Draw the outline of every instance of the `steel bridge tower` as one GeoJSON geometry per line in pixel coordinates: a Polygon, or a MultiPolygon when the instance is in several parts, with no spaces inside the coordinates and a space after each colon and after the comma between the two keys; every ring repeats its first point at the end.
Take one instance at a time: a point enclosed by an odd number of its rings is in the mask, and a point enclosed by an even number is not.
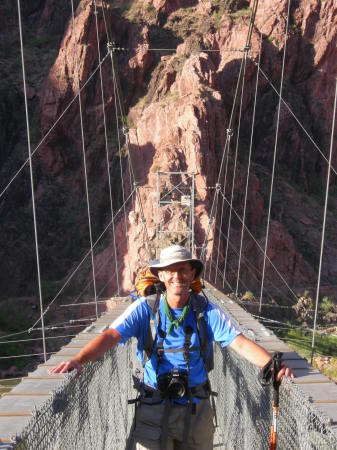
{"type": "Polygon", "coordinates": [[[178,244],[184,246],[193,254],[195,249],[194,236],[194,217],[195,187],[194,172],[165,172],[157,171],[157,205],[156,228],[156,258],[159,258],[159,254],[161,249],[171,244],[178,244]]]}

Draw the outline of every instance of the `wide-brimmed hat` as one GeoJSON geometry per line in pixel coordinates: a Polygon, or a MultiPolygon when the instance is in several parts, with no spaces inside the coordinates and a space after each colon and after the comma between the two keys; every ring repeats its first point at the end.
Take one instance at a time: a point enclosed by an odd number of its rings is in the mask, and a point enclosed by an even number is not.
{"type": "Polygon", "coordinates": [[[182,262],[190,262],[193,268],[197,269],[196,270],[195,279],[201,275],[203,268],[203,264],[198,258],[193,258],[190,252],[185,248],[181,246],[177,245],[173,245],[168,247],[161,250],[160,256],[159,260],[150,261],[149,266],[150,270],[153,274],[157,276],[158,270],[163,269],[177,263],[182,262]]]}

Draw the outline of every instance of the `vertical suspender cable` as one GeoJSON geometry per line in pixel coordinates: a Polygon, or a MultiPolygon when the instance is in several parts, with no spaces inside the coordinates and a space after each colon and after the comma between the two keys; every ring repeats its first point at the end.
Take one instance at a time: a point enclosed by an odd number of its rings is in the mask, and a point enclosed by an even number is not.
{"type": "MultiPolygon", "coordinates": [[[[134,165],[132,161],[132,156],[129,147],[129,140],[128,127],[125,120],[126,116],[123,103],[119,77],[116,62],[114,57],[112,40],[111,37],[111,25],[109,20],[105,13],[104,0],[102,3],[102,9],[104,22],[108,39],[108,47],[110,47],[110,52],[112,67],[113,74],[119,106],[121,114],[122,123],[126,141],[126,145],[128,152],[128,161],[130,173],[130,181],[133,181],[136,194],[136,198],[140,209],[141,220],[143,227],[146,241],[145,244],[149,257],[151,257],[150,240],[148,232],[146,225],[145,217],[143,209],[141,197],[139,191],[138,181],[136,179],[134,171],[134,165]]],[[[130,188],[132,189],[132,185],[130,188]]]]}
{"type": "MultiPolygon", "coordinates": [[[[228,172],[229,154],[230,150],[231,140],[233,136],[233,130],[231,129],[227,129],[227,139],[228,143],[227,148],[227,153],[225,171],[224,181],[223,188],[224,189],[222,197],[222,216],[224,215],[223,211],[224,209],[224,205],[226,197],[227,176],[228,172]]],[[[222,283],[222,287],[224,290],[225,281],[228,283],[224,275],[222,278],[223,282],[222,283]]],[[[221,217],[221,228],[222,230],[223,217],[221,217]]],[[[218,248],[219,246],[220,242],[219,244],[218,242],[218,248]]],[[[224,233],[223,236],[225,237],[224,233]]],[[[228,206],[230,206],[229,203],[228,206]]]]}
{"type": "MultiPolygon", "coordinates": [[[[117,97],[118,96],[116,82],[112,53],[112,49],[110,49],[111,55],[112,69],[113,81],[115,102],[115,114],[116,122],[117,136],[119,152],[119,160],[121,180],[122,196],[123,202],[124,224],[125,233],[127,250],[129,245],[127,222],[126,212],[125,195],[124,180],[122,162],[121,148],[119,124],[118,114],[117,97]]],[[[131,281],[131,270],[129,258],[127,258],[128,263],[129,277],[131,281]]],[[[127,254],[129,254],[128,249],[127,254]]]]}
{"type": "Polygon", "coordinates": [[[268,245],[269,234],[270,220],[272,200],[274,179],[275,171],[276,159],[278,140],[278,135],[280,118],[281,102],[282,95],[283,89],[284,73],[285,65],[285,60],[287,45],[288,32],[289,20],[290,8],[291,0],[288,0],[288,7],[286,27],[284,46],[281,77],[280,92],[278,106],[277,121],[275,141],[274,150],[272,171],[270,191],[268,211],[267,225],[265,242],[264,253],[263,265],[261,285],[260,296],[259,311],[259,315],[261,315],[262,307],[262,300],[265,274],[266,260],[268,245]]]}
{"type": "Polygon", "coordinates": [[[217,207],[218,197],[219,191],[217,190],[213,198],[208,225],[201,251],[200,258],[203,261],[204,265],[204,274],[206,274],[207,264],[207,262],[211,263],[212,250],[211,250],[209,259],[210,260],[206,261],[207,253],[207,247],[206,249],[209,234],[210,232],[211,227],[214,221],[214,212],[213,212],[217,207]]]}
{"type": "MultiPolygon", "coordinates": [[[[212,248],[210,252],[209,266],[209,270],[208,279],[211,280],[211,271],[213,263],[213,251],[215,235],[215,230],[216,232],[215,226],[214,228],[213,237],[214,235],[213,241],[212,248]]],[[[214,220],[214,224],[216,223],[217,213],[218,204],[219,188],[220,185],[217,185],[216,188],[216,198],[215,207],[214,220]]],[[[206,274],[206,269],[205,272],[206,274]]]]}
{"type": "MultiPolygon", "coordinates": [[[[146,223],[143,207],[140,194],[139,191],[138,181],[135,180],[135,177],[133,168],[132,159],[130,151],[129,152],[129,159],[131,171],[132,175],[133,173],[134,182],[134,186],[136,190],[136,197],[138,201],[139,206],[141,215],[141,219],[143,227],[145,237],[146,241],[146,246],[149,258],[151,258],[152,254],[150,244],[150,239],[147,228],[146,223]]],[[[137,146],[139,150],[139,148],[138,133],[136,128],[136,132],[137,146]]],[[[127,145],[129,145],[129,140],[127,140],[127,145]]]]}
{"type": "MultiPolygon", "coordinates": [[[[214,283],[216,285],[219,266],[220,247],[220,243],[222,231],[223,218],[224,214],[224,205],[225,201],[226,189],[227,175],[229,150],[231,141],[232,133],[228,132],[231,131],[227,129],[227,154],[225,172],[223,187],[223,190],[224,194],[222,199],[222,203],[220,219],[220,230],[218,240],[217,254],[216,271],[214,283]]],[[[224,289],[224,277],[223,280],[222,286],[224,289]]]]}
{"type": "Polygon", "coordinates": [[[41,322],[42,333],[43,343],[43,349],[44,361],[46,362],[46,351],[45,332],[44,325],[43,302],[42,295],[41,278],[40,267],[39,250],[38,237],[35,200],[35,196],[34,183],[32,162],[31,145],[30,133],[29,116],[28,104],[27,99],[26,78],[25,71],[24,54],[23,43],[22,30],[21,9],[20,0],[17,0],[18,17],[19,23],[20,43],[21,55],[22,71],[24,92],[25,110],[26,119],[27,139],[29,158],[30,175],[33,218],[34,225],[35,245],[36,252],[37,272],[39,295],[40,304],[41,322]]]}
{"type": "MultiPolygon", "coordinates": [[[[224,167],[224,162],[226,153],[226,149],[228,149],[228,142],[232,134],[238,103],[238,95],[243,79],[243,72],[244,58],[242,58],[239,74],[237,82],[233,105],[229,122],[226,141],[221,161],[218,175],[217,184],[219,184],[221,180],[224,167]]],[[[255,0],[252,9],[249,26],[246,39],[245,50],[250,48],[251,36],[252,36],[253,28],[255,22],[255,18],[259,0],[255,0]]],[[[214,219],[215,203],[218,199],[218,195],[215,194],[213,198],[208,227],[207,231],[205,235],[204,242],[202,247],[201,256],[204,261],[205,256],[206,244],[208,239],[208,235],[210,231],[211,225],[214,219]]]]}
{"type": "Polygon", "coordinates": [[[311,359],[311,365],[313,362],[314,350],[315,342],[315,338],[317,318],[318,307],[320,287],[321,275],[322,263],[324,246],[325,236],[326,220],[328,199],[329,193],[329,188],[331,167],[333,148],[334,134],[336,113],[337,95],[337,77],[336,82],[335,93],[333,114],[331,136],[328,171],[327,175],[326,190],[325,198],[324,213],[322,233],[319,265],[317,286],[316,295],[315,313],[314,320],[314,324],[312,340],[311,359]]]}
{"type": "Polygon", "coordinates": [[[253,140],[255,121],[256,112],[257,94],[258,90],[259,78],[260,71],[259,70],[261,59],[262,48],[263,36],[264,20],[265,8],[265,0],[263,2],[263,16],[262,23],[263,23],[260,35],[260,41],[258,62],[256,80],[254,101],[252,123],[250,139],[249,156],[248,160],[247,173],[245,192],[244,204],[242,224],[239,255],[238,266],[237,278],[236,289],[236,296],[238,295],[240,276],[241,263],[244,233],[246,213],[248,192],[251,160],[253,140]]]}
{"type": "Polygon", "coordinates": [[[79,103],[80,121],[81,132],[82,146],[83,160],[85,180],[85,185],[87,205],[88,222],[91,256],[93,282],[94,296],[96,312],[96,316],[98,319],[98,307],[97,302],[96,283],[95,276],[94,255],[93,250],[92,231],[91,222],[90,203],[88,187],[87,167],[86,162],[84,131],[82,110],[81,93],[80,87],[79,68],[75,28],[75,24],[74,5],[73,0],[71,0],[72,15],[73,35],[74,42],[75,64],[77,86],[79,103]]]}
{"type": "Polygon", "coordinates": [[[236,175],[236,171],[238,152],[241,123],[242,110],[243,98],[245,84],[246,62],[247,64],[248,46],[245,49],[244,57],[243,74],[241,90],[241,94],[238,124],[236,144],[235,154],[234,161],[233,174],[231,194],[230,207],[229,214],[227,235],[225,257],[225,262],[223,276],[225,279],[227,265],[229,241],[230,237],[231,222],[233,201],[235,184],[236,175]]]}
{"type": "MultiPolygon", "coordinates": [[[[140,212],[141,220],[144,232],[145,238],[145,244],[149,258],[151,256],[150,241],[149,235],[147,230],[145,217],[141,198],[139,190],[139,183],[136,179],[134,171],[131,152],[130,153],[129,133],[129,129],[126,123],[125,119],[125,115],[122,98],[121,97],[119,78],[117,69],[113,54],[112,54],[112,63],[113,69],[116,88],[117,96],[121,113],[122,122],[128,156],[128,165],[130,172],[130,182],[132,179],[136,195],[136,199],[138,203],[140,212]]],[[[137,140],[138,142],[138,135],[137,140]]]]}
{"type": "Polygon", "coordinates": [[[97,44],[100,72],[100,79],[102,102],[102,108],[104,128],[105,145],[106,153],[107,170],[108,178],[108,182],[110,202],[111,219],[112,229],[113,244],[114,250],[115,263],[115,267],[117,287],[118,297],[120,294],[119,277],[118,270],[118,266],[116,244],[114,218],[111,179],[110,168],[109,155],[107,133],[105,106],[104,93],[101,60],[100,43],[99,39],[98,26],[98,21],[97,16],[98,14],[97,9],[96,0],[94,0],[94,8],[96,28],[97,44]]]}
{"type": "Polygon", "coordinates": [[[155,258],[159,260],[159,232],[160,226],[159,228],[160,214],[160,185],[159,172],[157,169],[156,176],[157,198],[156,218],[156,245],[155,258]]]}
{"type": "Polygon", "coordinates": [[[193,206],[193,210],[191,207],[191,215],[190,230],[192,235],[191,236],[191,252],[192,256],[197,254],[196,253],[194,247],[194,212],[195,192],[195,175],[193,170],[192,173],[192,184],[191,201],[190,205],[193,206]]]}

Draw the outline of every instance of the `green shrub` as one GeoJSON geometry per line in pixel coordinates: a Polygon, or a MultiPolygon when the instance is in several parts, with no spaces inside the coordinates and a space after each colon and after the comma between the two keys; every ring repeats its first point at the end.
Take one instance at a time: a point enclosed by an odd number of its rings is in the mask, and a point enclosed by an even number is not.
{"type": "Polygon", "coordinates": [[[254,300],[254,296],[253,292],[249,291],[246,291],[243,296],[242,299],[242,300],[246,300],[250,301],[254,300]]]}
{"type": "Polygon", "coordinates": [[[324,314],[326,314],[334,311],[334,303],[332,299],[328,296],[324,296],[320,305],[320,308],[324,314]]]}

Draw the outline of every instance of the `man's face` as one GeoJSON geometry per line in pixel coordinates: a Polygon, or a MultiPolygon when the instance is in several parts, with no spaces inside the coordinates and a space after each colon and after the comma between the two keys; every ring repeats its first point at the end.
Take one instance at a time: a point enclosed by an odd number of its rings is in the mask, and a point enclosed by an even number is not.
{"type": "Polygon", "coordinates": [[[189,262],[181,262],[169,266],[159,271],[158,272],[158,277],[165,285],[168,295],[183,295],[189,292],[190,286],[195,276],[196,271],[189,262]]]}

